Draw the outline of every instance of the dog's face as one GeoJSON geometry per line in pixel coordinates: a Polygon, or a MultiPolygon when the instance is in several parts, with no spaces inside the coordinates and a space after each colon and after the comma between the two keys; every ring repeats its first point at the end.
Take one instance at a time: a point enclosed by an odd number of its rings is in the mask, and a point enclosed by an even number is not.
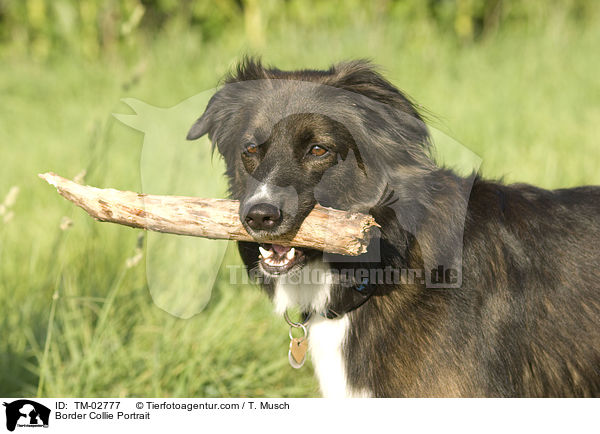
{"type": "MultiPolygon", "coordinates": [[[[228,161],[228,165],[233,165],[236,172],[235,179],[246,185],[240,191],[240,217],[248,232],[257,239],[266,240],[276,237],[291,237],[299,228],[303,220],[317,202],[315,193],[327,172],[334,174],[336,166],[347,157],[349,151],[353,146],[352,136],[339,123],[323,115],[310,113],[288,115],[274,125],[268,136],[262,137],[254,132],[248,132],[240,147],[237,159],[228,161]]],[[[327,182],[330,188],[335,189],[335,183],[327,182]]]]}
{"type": "MultiPolygon", "coordinates": [[[[225,159],[232,197],[240,201],[240,220],[250,235],[260,243],[249,246],[244,259],[247,263],[257,261],[262,272],[268,275],[280,275],[300,268],[310,260],[318,260],[320,252],[305,249],[291,248],[269,243],[273,239],[292,238],[316,203],[334,208],[366,212],[375,204],[386,187],[377,164],[382,158],[376,146],[368,146],[375,135],[371,132],[379,121],[379,129],[390,115],[389,107],[362,95],[315,79],[319,76],[290,77],[277,70],[264,70],[259,64],[250,64],[213,96],[205,112],[188,133],[188,139],[195,139],[207,133],[225,159]],[[253,76],[243,77],[252,68],[256,69],[253,76]]],[[[414,112],[413,123],[404,131],[421,136],[422,122],[414,112]]],[[[402,160],[410,164],[411,153],[400,148],[395,151],[403,156],[402,160]]],[[[380,92],[388,90],[385,83],[371,86],[380,92]]]]}
{"type": "Polygon", "coordinates": [[[250,235],[264,243],[259,247],[260,257],[259,268],[268,275],[279,275],[301,267],[310,259],[318,257],[318,252],[281,246],[267,242],[275,237],[292,238],[317,202],[323,205],[332,205],[319,191],[327,187],[331,197],[339,197],[341,183],[323,180],[325,173],[329,177],[343,179],[338,166],[355,148],[352,137],[340,123],[324,115],[313,113],[300,113],[287,116],[275,123],[268,135],[262,136],[251,131],[246,134],[237,160],[227,162],[234,165],[238,177],[245,186],[240,192],[240,219],[250,235]]]}

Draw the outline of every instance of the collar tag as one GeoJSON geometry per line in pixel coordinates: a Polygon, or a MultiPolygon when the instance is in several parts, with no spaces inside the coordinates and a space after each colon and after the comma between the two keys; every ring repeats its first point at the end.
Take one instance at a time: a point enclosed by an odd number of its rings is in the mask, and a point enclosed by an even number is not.
{"type": "Polygon", "coordinates": [[[299,338],[291,338],[288,354],[289,363],[293,368],[298,369],[302,367],[306,359],[306,355],[308,347],[308,341],[306,337],[299,338]]]}
{"type": "Polygon", "coordinates": [[[291,321],[286,311],[284,314],[285,321],[290,325],[289,332],[290,344],[288,354],[288,360],[293,369],[300,369],[305,363],[308,346],[308,329],[306,325],[310,318],[310,314],[307,314],[302,322],[295,322],[291,321]],[[293,337],[293,331],[296,327],[303,331],[303,335],[300,337],[293,337]]]}

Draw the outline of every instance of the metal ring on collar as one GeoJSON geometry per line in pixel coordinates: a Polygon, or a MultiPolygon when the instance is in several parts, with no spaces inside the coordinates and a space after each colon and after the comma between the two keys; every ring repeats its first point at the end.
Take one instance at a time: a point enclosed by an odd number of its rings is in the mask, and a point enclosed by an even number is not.
{"type": "Polygon", "coordinates": [[[304,327],[312,316],[312,313],[308,313],[306,317],[303,322],[294,322],[290,319],[286,309],[284,313],[284,317],[287,323],[292,327],[297,327],[295,328],[301,327],[305,328],[304,327]]]}
{"type": "MultiPolygon", "coordinates": [[[[302,336],[302,340],[306,339],[308,336],[308,331],[307,327],[303,324],[300,324],[299,326],[303,331],[304,335],[302,336]]],[[[292,331],[295,326],[290,326],[289,331],[289,336],[290,340],[293,340],[294,338],[293,336],[292,331]]]]}

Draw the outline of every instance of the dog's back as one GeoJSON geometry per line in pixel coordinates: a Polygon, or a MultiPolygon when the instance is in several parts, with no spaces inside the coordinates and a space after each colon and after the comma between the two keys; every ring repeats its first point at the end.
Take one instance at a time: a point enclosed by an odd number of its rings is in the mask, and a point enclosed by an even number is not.
{"type": "MultiPolygon", "coordinates": [[[[590,396],[600,394],[600,188],[588,187],[554,191],[547,191],[528,186],[504,187],[504,204],[493,227],[497,228],[503,251],[497,256],[498,264],[504,264],[505,272],[493,277],[489,287],[502,291],[506,297],[506,302],[512,314],[496,320],[498,325],[497,340],[513,357],[503,366],[498,363],[494,368],[498,374],[516,379],[511,383],[516,396],[590,396]],[[497,281],[500,275],[504,281],[497,281]]],[[[490,265],[479,259],[476,269],[483,270],[490,265]]],[[[504,309],[499,306],[489,312],[496,315],[504,309]]]]}
{"type": "Polygon", "coordinates": [[[464,285],[461,291],[465,291],[474,313],[481,323],[479,333],[471,327],[472,333],[479,341],[477,352],[471,355],[488,375],[486,395],[519,396],[598,396],[600,392],[600,188],[594,187],[549,191],[525,185],[504,186],[492,183],[478,182],[473,187],[464,237],[464,285]]]}

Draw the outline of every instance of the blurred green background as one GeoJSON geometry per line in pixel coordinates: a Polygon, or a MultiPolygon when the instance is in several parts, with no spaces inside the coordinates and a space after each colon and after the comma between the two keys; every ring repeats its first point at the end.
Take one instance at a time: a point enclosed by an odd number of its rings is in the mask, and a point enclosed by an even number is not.
{"type": "MultiPolygon", "coordinates": [[[[600,148],[597,136],[600,123],[600,92],[598,44],[600,37],[600,3],[580,0],[550,1],[454,0],[345,2],[228,0],[222,2],[161,0],[0,0],[0,396],[318,396],[310,364],[298,372],[287,366],[287,327],[273,313],[269,302],[256,287],[229,285],[226,265],[240,263],[231,245],[205,310],[190,319],[179,319],[156,307],[149,293],[138,230],[95,222],[61,198],[35,175],[50,170],[71,178],[86,170],[85,183],[141,191],[140,160],[144,135],[118,122],[110,113],[133,113],[119,99],[130,96],[159,107],[169,107],[214,86],[244,53],[259,54],[269,63],[283,68],[322,67],[347,58],[367,57],[380,64],[386,76],[432,113],[432,124],[483,158],[482,172],[489,177],[502,177],[509,182],[529,182],[551,188],[600,183],[600,148]]],[[[199,150],[198,182],[222,186],[221,163],[217,157],[209,166],[199,150]]],[[[204,140],[187,146],[208,147],[204,140]]]]}

